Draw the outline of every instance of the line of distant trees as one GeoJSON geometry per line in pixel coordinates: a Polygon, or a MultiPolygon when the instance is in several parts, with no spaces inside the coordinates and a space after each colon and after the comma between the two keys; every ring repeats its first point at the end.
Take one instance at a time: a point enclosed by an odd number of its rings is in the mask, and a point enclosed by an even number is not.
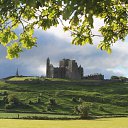
{"type": "Polygon", "coordinates": [[[121,76],[111,76],[111,80],[116,80],[127,81],[128,79],[127,77],[121,76]]]}

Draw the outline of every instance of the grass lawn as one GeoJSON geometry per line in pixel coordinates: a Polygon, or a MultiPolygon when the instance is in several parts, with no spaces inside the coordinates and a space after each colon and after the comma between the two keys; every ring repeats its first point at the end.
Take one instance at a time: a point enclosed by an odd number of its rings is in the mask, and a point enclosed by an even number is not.
{"type": "Polygon", "coordinates": [[[12,77],[14,78],[10,78],[9,81],[24,81],[26,79],[37,79],[37,77],[12,77]]]}
{"type": "Polygon", "coordinates": [[[70,119],[74,119],[79,118],[79,116],[69,115],[64,115],[50,114],[41,114],[27,113],[0,113],[0,119],[13,119],[22,118],[33,117],[37,117],[42,118],[40,117],[44,118],[42,117],[46,118],[55,119],[59,118],[62,119],[60,118],[64,119],[62,118],[70,119]]]}
{"type": "MultiPolygon", "coordinates": [[[[45,78],[41,78],[41,81],[33,84],[29,83],[19,83],[21,84],[14,83],[10,83],[2,81],[0,81],[0,118],[10,118],[11,115],[6,113],[19,113],[21,116],[25,114],[21,114],[22,113],[53,113],[57,115],[62,114],[70,115],[74,114],[78,114],[74,112],[76,107],[84,102],[87,103],[91,104],[90,107],[90,111],[91,115],[97,116],[116,115],[128,115],[128,83],[119,82],[115,83],[101,83],[98,81],[83,81],[85,80],[77,81],[73,81],[65,79],[48,79],[42,80],[45,78]],[[13,106],[13,104],[11,108],[6,107],[12,102],[8,103],[5,99],[9,97],[10,95],[14,95],[19,101],[22,105],[13,106]],[[50,100],[52,99],[56,101],[56,105],[51,105],[50,100]],[[4,113],[6,114],[1,114],[4,113]]],[[[13,77],[13,79],[11,78],[8,80],[21,81],[29,77],[13,77]]],[[[38,78],[34,77],[30,79],[33,79],[38,81],[38,78]]],[[[15,115],[16,114],[13,114],[14,117],[15,115]]]]}
{"type": "Polygon", "coordinates": [[[56,120],[53,121],[49,120],[23,120],[7,119],[0,119],[0,128],[128,128],[128,118],[102,118],[104,119],[90,120],[70,120],[66,121],[56,120]]]}

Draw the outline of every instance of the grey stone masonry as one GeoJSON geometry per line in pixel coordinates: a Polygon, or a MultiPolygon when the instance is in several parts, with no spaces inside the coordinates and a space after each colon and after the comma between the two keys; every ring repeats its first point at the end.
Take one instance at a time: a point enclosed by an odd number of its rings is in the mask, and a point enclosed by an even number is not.
{"type": "Polygon", "coordinates": [[[75,79],[82,79],[83,77],[83,68],[80,66],[78,66],[76,61],[75,60],[65,59],[64,59],[59,62],[59,67],[55,67],[50,63],[50,59],[48,58],[47,57],[46,70],[46,77],[49,78],[60,78],[75,79]]]}

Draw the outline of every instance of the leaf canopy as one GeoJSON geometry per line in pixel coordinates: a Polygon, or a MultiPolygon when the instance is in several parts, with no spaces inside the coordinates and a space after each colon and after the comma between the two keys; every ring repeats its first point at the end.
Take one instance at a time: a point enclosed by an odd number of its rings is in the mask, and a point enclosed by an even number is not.
{"type": "Polygon", "coordinates": [[[105,50],[109,53],[111,53],[111,46],[119,40],[124,41],[126,36],[128,35],[128,0],[0,0],[0,44],[7,48],[7,58],[11,59],[19,57],[19,53],[23,51],[23,49],[30,49],[36,45],[36,39],[37,38],[33,37],[35,25],[44,30],[48,29],[52,26],[57,26],[61,22],[64,28],[64,31],[70,31],[73,38],[72,44],[78,45],[93,44],[93,40],[91,39],[95,36],[99,36],[103,38],[101,42],[100,41],[98,46],[101,50],[105,50]],[[104,20],[104,25],[98,30],[102,35],[97,35],[91,30],[94,29],[94,18],[100,18],[104,20]],[[19,27],[20,24],[24,30],[18,35],[14,30],[19,27]],[[67,21],[69,22],[68,26],[64,25],[63,21],[67,21]]]}

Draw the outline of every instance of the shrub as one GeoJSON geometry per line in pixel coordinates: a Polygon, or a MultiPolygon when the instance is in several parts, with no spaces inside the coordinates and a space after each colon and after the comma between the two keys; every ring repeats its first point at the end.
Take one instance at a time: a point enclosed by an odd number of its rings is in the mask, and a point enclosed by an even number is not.
{"type": "Polygon", "coordinates": [[[86,119],[89,118],[90,106],[90,104],[84,103],[82,103],[82,104],[76,107],[75,106],[75,111],[77,111],[77,112],[80,116],[82,119],[86,119]]]}
{"type": "Polygon", "coordinates": [[[20,102],[18,98],[15,96],[17,95],[11,94],[9,96],[8,94],[7,100],[8,98],[8,103],[12,102],[16,105],[18,105],[20,102]]]}
{"type": "Polygon", "coordinates": [[[50,100],[49,98],[49,103],[52,107],[53,106],[57,105],[56,100],[52,98],[50,100]]]}
{"type": "Polygon", "coordinates": [[[0,95],[4,96],[8,95],[7,91],[5,91],[0,93],[2,94],[0,95]]]}
{"type": "Polygon", "coordinates": [[[75,105],[74,109],[74,113],[79,114],[80,112],[77,105],[76,107],[75,105]]]}
{"type": "Polygon", "coordinates": [[[72,99],[73,102],[78,102],[76,98],[74,96],[72,99]]]}
{"type": "Polygon", "coordinates": [[[39,94],[40,98],[43,94],[41,93],[39,94]]]}
{"type": "Polygon", "coordinates": [[[15,106],[14,102],[10,102],[10,103],[5,105],[5,109],[11,109],[15,107],[15,106]]]}
{"type": "Polygon", "coordinates": [[[82,98],[79,98],[78,102],[81,103],[84,101],[82,98]]]}
{"type": "Polygon", "coordinates": [[[41,98],[38,97],[37,99],[37,103],[41,103],[41,98]]]}
{"type": "Polygon", "coordinates": [[[119,80],[119,76],[111,76],[111,79],[114,80],[119,80]]]}
{"type": "Polygon", "coordinates": [[[7,96],[4,96],[2,100],[4,103],[8,103],[8,99],[7,96]]]}
{"type": "Polygon", "coordinates": [[[4,96],[8,95],[7,91],[2,91],[4,92],[0,92],[1,97],[2,96],[4,96]]]}
{"type": "Polygon", "coordinates": [[[47,109],[46,111],[52,111],[53,110],[52,106],[47,106],[46,110],[47,109]]]}
{"type": "Polygon", "coordinates": [[[23,80],[26,82],[27,82],[30,80],[28,79],[23,80]]]}
{"type": "Polygon", "coordinates": [[[32,101],[30,100],[29,99],[28,104],[32,104],[32,101]]]}
{"type": "Polygon", "coordinates": [[[3,95],[8,95],[8,93],[9,92],[5,91],[4,90],[3,95]]]}
{"type": "Polygon", "coordinates": [[[100,111],[104,111],[103,105],[102,107],[101,104],[98,108],[100,111]]]}

